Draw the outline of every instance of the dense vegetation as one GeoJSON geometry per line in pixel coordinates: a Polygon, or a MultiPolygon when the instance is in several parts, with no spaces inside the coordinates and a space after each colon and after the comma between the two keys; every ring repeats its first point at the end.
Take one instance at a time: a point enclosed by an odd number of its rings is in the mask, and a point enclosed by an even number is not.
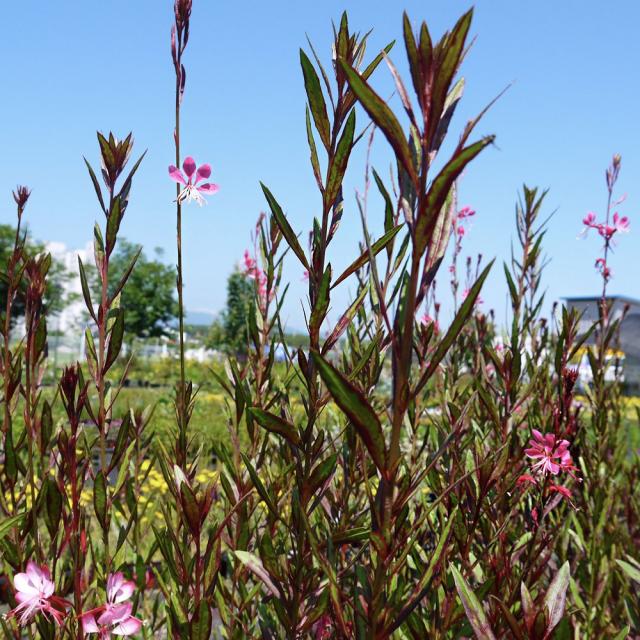
{"type": "MultiPolygon", "coordinates": [[[[119,228],[131,197],[139,159],[129,164],[134,139],[98,134],[101,179],[87,162],[100,210],[94,232],[95,287],[79,262],[84,298],[92,323],[86,334],[86,360],[64,368],[53,393],[40,387],[47,357],[46,285],[51,263],[46,254],[31,255],[18,232],[5,268],[6,296],[2,322],[2,466],[0,476],[0,569],[6,576],[9,613],[0,623],[6,638],[162,637],[200,639],[211,638],[414,638],[622,638],[640,635],[638,453],[631,447],[638,425],[620,392],[619,375],[606,376],[619,325],[606,304],[611,241],[630,226],[611,209],[621,161],[616,155],[607,171],[609,206],[601,223],[590,213],[583,223],[603,240],[597,264],[604,284],[599,319],[585,334],[574,311],[543,317],[544,192],[525,187],[516,206],[514,256],[503,268],[511,299],[511,324],[503,331],[481,307],[479,295],[492,263],[462,259],[464,228],[473,210],[458,205],[456,182],[494,137],[471,138],[481,116],[466,124],[453,141],[449,128],[465,87],[458,74],[468,47],[471,11],[438,40],[403,16],[402,36],[411,74],[403,81],[387,54],[400,55],[393,46],[369,56],[365,37],[351,31],[345,14],[336,28],[329,65],[313,50],[299,53],[307,99],[306,127],[319,216],[309,221],[309,247],[304,248],[272,190],[261,185],[270,213],[257,221],[253,254],[248,254],[234,293],[248,320],[233,335],[245,337],[221,367],[196,371],[184,357],[182,208],[216,194],[210,166],[182,156],[180,137],[192,0],[176,0],[171,46],[175,75],[175,161],[168,173],[176,183],[177,285],[180,355],[165,379],[174,385],[169,422],[166,388],[151,402],[124,386],[134,366],[121,360],[128,311],[122,305],[137,256],[118,266],[119,228]],[[389,143],[396,161],[391,177],[367,167],[367,187],[348,211],[360,210],[363,232],[361,251],[342,274],[332,268],[333,243],[347,208],[341,187],[355,144],[372,144],[374,131],[389,143]],[[282,279],[283,260],[295,261],[308,278],[307,337],[278,364],[275,345],[286,344],[280,313],[287,288],[282,279]],[[374,91],[376,69],[385,61],[393,75],[403,108],[399,115],[374,91]],[[449,324],[441,317],[434,281],[448,257],[455,312],[449,324]],[[577,399],[576,356],[587,348],[594,381],[577,399]],[[25,335],[12,341],[9,323],[20,291],[25,291],[25,335]],[[334,289],[351,285],[352,304],[329,315],[334,289]],[[373,239],[366,224],[376,216],[385,223],[383,235],[373,239]],[[374,212],[367,195],[376,184],[384,209],[374,212]],[[205,423],[213,438],[202,437],[195,422],[205,423]]],[[[18,229],[23,222],[30,192],[22,187],[15,192],[18,229]]]]}

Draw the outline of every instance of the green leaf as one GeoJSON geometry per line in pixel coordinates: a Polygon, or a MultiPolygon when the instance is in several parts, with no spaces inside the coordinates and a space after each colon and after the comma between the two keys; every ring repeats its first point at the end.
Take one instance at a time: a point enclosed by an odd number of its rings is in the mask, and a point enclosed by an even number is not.
{"type": "Polygon", "coordinates": [[[372,167],[372,172],[378,189],[384,200],[385,206],[385,216],[384,227],[386,233],[393,229],[394,215],[394,210],[391,198],[383,182],[375,169],[372,167]]]}
{"type": "Polygon", "coordinates": [[[308,479],[305,483],[305,489],[309,495],[313,495],[317,491],[318,491],[325,482],[334,472],[337,460],[337,454],[332,454],[313,469],[308,479]]]}
{"type": "Polygon", "coordinates": [[[106,209],[103,198],[100,185],[95,173],[93,169],[87,159],[83,157],[85,163],[90,175],[94,188],[102,209],[106,216],[106,209]]]}
{"type": "Polygon", "coordinates": [[[322,354],[325,354],[333,347],[350,324],[364,300],[368,291],[368,287],[364,286],[360,291],[357,297],[340,319],[330,334],[326,339],[322,347],[322,354]]]}
{"type": "Polygon", "coordinates": [[[630,563],[625,561],[616,559],[616,562],[627,575],[629,577],[633,580],[640,584],[640,569],[630,563]]]}
{"type": "Polygon", "coordinates": [[[294,446],[300,445],[300,438],[296,427],[280,417],[263,410],[257,407],[250,407],[247,410],[258,424],[267,430],[282,436],[294,446]]]}
{"type": "Polygon", "coordinates": [[[94,483],[93,492],[94,509],[98,520],[104,531],[108,528],[108,522],[107,511],[108,507],[107,500],[107,487],[105,475],[101,470],[96,475],[94,483]]]}
{"type": "Polygon", "coordinates": [[[251,553],[240,550],[235,550],[234,554],[240,561],[246,567],[261,581],[274,596],[279,597],[280,593],[278,589],[272,580],[269,574],[264,567],[260,558],[251,553]]]}
{"type": "Polygon", "coordinates": [[[458,20],[451,33],[444,37],[439,46],[444,46],[444,53],[439,62],[433,85],[429,128],[432,135],[437,130],[451,84],[461,62],[467,35],[469,31],[474,9],[470,9],[458,20]]]}
{"type": "Polygon", "coordinates": [[[111,301],[121,292],[132,272],[139,257],[142,251],[142,246],[140,246],[134,254],[127,268],[124,272],[117,285],[111,297],[111,301]]]}
{"type": "Polygon", "coordinates": [[[382,131],[392,147],[399,163],[406,171],[416,186],[419,184],[411,153],[405,134],[400,124],[391,110],[383,100],[379,97],[362,77],[345,60],[339,60],[345,73],[351,89],[374,122],[382,131]]]}
{"type": "Polygon", "coordinates": [[[368,250],[364,252],[335,280],[331,288],[334,288],[353,273],[369,262],[372,253],[375,256],[391,243],[391,242],[403,227],[404,225],[400,224],[393,228],[371,245],[371,254],[368,250]]]}
{"type": "Polygon", "coordinates": [[[376,466],[382,474],[386,475],[386,448],[381,423],[376,413],[364,396],[347,378],[321,356],[318,352],[312,351],[311,355],[314,363],[335,402],[353,424],[357,432],[363,441],[376,466]]]}
{"type": "Polygon", "coordinates": [[[328,174],[324,200],[324,205],[326,212],[332,207],[340,191],[343,180],[352,148],[356,123],[355,109],[352,109],[349,115],[342,134],[338,142],[335,153],[331,158],[328,170],[328,174]]]}
{"type": "Polygon", "coordinates": [[[464,326],[475,305],[476,300],[494,262],[493,259],[482,272],[472,287],[467,295],[445,335],[439,343],[431,358],[429,365],[417,385],[415,393],[419,392],[427,381],[435,371],[464,326]]]}
{"type": "Polygon", "coordinates": [[[326,316],[329,306],[330,297],[331,279],[332,272],[330,263],[324,273],[319,286],[316,300],[310,317],[309,324],[310,331],[313,332],[319,329],[326,316]]]}
{"type": "Polygon", "coordinates": [[[321,173],[317,150],[315,141],[311,127],[311,122],[309,109],[307,105],[305,112],[307,137],[310,150],[310,158],[315,178],[320,190],[324,189],[322,181],[321,173]]]}
{"type": "Polygon", "coordinates": [[[495,136],[486,136],[486,137],[460,150],[456,150],[451,158],[433,181],[427,194],[424,209],[419,214],[415,232],[418,249],[421,253],[430,241],[430,233],[455,181],[460,175],[464,169],[483,149],[494,141],[495,136]]]}
{"type": "Polygon", "coordinates": [[[241,453],[241,456],[256,490],[274,516],[280,517],[273,498],[262,482],[254,467],[246,454],[241,453]]]}
{"type": "Polygon", "coordinates": [[[210,640],[213,621],[213,619],[210,606],[207,601],[203,599],[200,602],[198,609],[195,613],[191,621],[191,635],[190,633],[191,640],[210,640]]]}
{"type": "Polygon", "coordinates": [[[326,149],[329,150],[331,144],[330,135],[330,124],[328,119],[326,105],[318,76],[313,65],[303,50],[300,48],[300,61],[302,68],[304,78],[304,82],[310,108],[316,128],[326,149]]]}
{"type": "Polygon", "coordinates": [[[484,609],[474,593],[458,570],[454,565],[450,565],[457,591],[464,608],[470,624],[478,640],[496,640],[487,620],[484,609]]]}
{"type": "Polygon", "coordinates": [[[26,513],[22,513],[9,517],[0,521],[0,540],[4,538],[8,533],[21,524],[21,523],[25,517],[26,513]]]}
{"type": "Polygon", "coordinates": [[[628,636],[630,632],[630,626],[628,625],[622,629],[614,636],[612,640],[625,640],[628,636]]]}
{"type": "Polygon", "coordinates": [[[124,311],[121,307],[114,310],[114,320],[110,334],[106,360],[104,366],[103,373],[106,373],[116,360],[120,352],[122,345],[125,325],[124,324],[124,311]]]}
{"type": "Polygon", "coordinates": [[[422,94],[423,96],[424,79],[422,66],[420,62],[417,45],[409,18],[405,11],[403,14],[403,34],[407,56],[409,63],[409,67],[415,91],[421,105],[423,105],[422,94]]]}
{"type": "Polygon", "coordinates": [[[79,272],[80,276],[81,286],[82,292],[86,307],[93,320],[97,323],[97,318],[94,310],[87,278],[83,263],[78,255],[79,272]]]}
{"type": "Polygon", "coordinates": [[[46,488],[45,521],[47,528],[52,539],[54,538],[58,529],[62,513],[62,509],[63,497],[56,482],[51,476],[47,476],[45,483],[46,488]]]}
{"type": "Polygon", "coordinates": [[[305,268],[309,271],[311,270],[303,250],[299,243],[297,238],[286,218],[281,208],[268,188],[261,182],[261,186],[276,222],[289,246],[299,259],[305,268]]]}
{"type": "Polygon", "coordinates": [[[110,255],[114,248],[116,243],[117,235],[122,217],[121,202],[120,197],[115,197],[112,204],[107,220],[106,233],[106,244],[107,254],[110,255]]]}
{"type": "Polygon", "coordinates": [[[551,632],[560,622],[564,614],[566,603],[566,593],[569,585],[570,575],[569,563],[565,562],[553,579],[545,596],[544,602],[548,612],[548,625],[547,630],[551,632]]]}

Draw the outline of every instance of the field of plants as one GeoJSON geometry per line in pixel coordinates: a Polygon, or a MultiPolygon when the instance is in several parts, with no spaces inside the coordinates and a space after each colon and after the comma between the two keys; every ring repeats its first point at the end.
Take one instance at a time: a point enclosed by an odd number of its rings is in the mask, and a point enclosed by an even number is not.
{"type": "Polygon", "coordinates": [[[67,366],[51,385],[47,343],[47,283],[52,257],[29,251],[22,234],[29,211],[30,188],[21,185],[14,193],[17,229],[13,250],[1,272],[7,295],[1,310],[0,571],[0,633],[7,639],[161,638],[186,639],[513,639],[518,640],[640,638],[640,474],[638,401],[622,395],[621,371],[610,371],[621,321],[607,303],[613,246],[631,227],[615,191],[623,160],[616,154],[606,169],[603,196],[609,203],[601,214],[587,213],[575,230],[587,232],[603,287],[598,320],[585,331],[577,312],[559,308],[544,316],[546,192],[526,185],[515,205],[513,257],[504,265],[463,256],[465,230],[475,211],[458,203],[457,182],[494,139],[473,134],[484,112],[456,131],[450,126],[465,89],[460,69],[469,50],[472,10],[440,36],[399,14],[399,41],[373,53],[343,14],[330,45],[299,51],[306,98],[306,136],[319,213],[304,229],[293,229],[284,212],[287,197],[261,184],[268,213],[259,216],[242,268],[254,286],[245,350],[212,367],[196,366],[185,358],[183,283],[183,212],[217,193],[209,164],[198,164],[181,148],[182,106],[186,98],[192,0],[177,0],[170,43],[175,79],[175,156],[166,177],[176,182],[175,202],[180,355],[145,373],[158,387],[134,387],[136,361],[123,356],[128,310],[119,304],[137,259],[115,280],[110,265],[144,154],[135,155],[132,136],[97,133],[98,149],[86,157],[87,176],[97,196],[93,264],[78,263],[84,302],[92,323],[86,330],[85,360],[67,366]],[[342,186],[355,145],[371,148],[374,136],[390,148],[395,159],[391,173],[366,165],[365,187],[355,201],[363,223],[360,249],[343,272],[331,267],[345,205],[342,186]],[[282,277],[284,261],[295,263],[309,285],[305,313],[309,348],[287,348],[282,311],[288,288],[282,277]],[[510,296],[510,323],[504,328],[479,304],[483,285],[491,269],[503,274],[510,296]],[[396,110],[376,92],[376,75],[391,72],[402,109],[396,110]],[[450,283],[454,312],[450,321],[442,315],[435,277],[450,283]],[[586,351],[593,382],[579,386],[577,359],[586,351]],[[334,289],[347,286],[354,295],[346,308],[336,308],[334,289]],[[24,334],[17,335],[13,323],[17,304],[24,310],[24,334]],[[410,74],[403,78],[392,61],[406,55],[410,74]],[[369,234],[372,219],[384,222],[382,236],[369,234]],[[373,190],[381,195],[381,211],[368,202],[373,190]],[[284,362],[275,360],[277,346],[286,351],[284,362]],[[100,286],[89,285],[90,268],[100,286]]]}

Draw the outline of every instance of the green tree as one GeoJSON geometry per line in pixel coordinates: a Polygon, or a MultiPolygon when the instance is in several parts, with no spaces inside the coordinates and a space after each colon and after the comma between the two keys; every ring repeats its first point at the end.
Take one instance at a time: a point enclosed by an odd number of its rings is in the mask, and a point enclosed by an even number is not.
{"type": "Polygon", "coordinates": [[[222,349],[238,354],[246,353],[248,338],[248,317],[254,304],[255,286],[253,280],[237,269],[229,275],[227,282],[227,296],[226,307],[220,318],[216,318],[211,327],[207,340],[207,346],[211,348],[222,349]]]}
{"type": "MultiPolygon", "coordinates": [[[[53,258],[51,267],[49,271],[47,287],[45,295],[45,305],[48,314],[54,314],[64,308],[74,294],[65,294],[65,284],[74,276],[58,261],[53,258]]],[[[6,270],[7,262],[14,248],[16,233],[15,227],[7,224],[0,224],[0,299],[3,310],[7,295],[7,283],[3,275],[6,270]]],[[[25,246],[27,257],[44,251],[46,247],[41,243],[33,240],[27,235],[25,246]]],[[[13,320],[20,317],[24,314],[24,299],[23,295],[18,295],[12,310],[13,320]]]]}
{"type": "MultiPolygon", "coordinates": [[[[156,247],[155,252],[156,259],[149,259],[143,251],[139,255],[132,272],[121,294],[121,305],[125,312],[125,326],[129,337],[149,338],[168,335],[172,322],[177,318],[178,308],[174,293],[175,289],[175,269],[162,261],[163,251],[156,247]]],[[[140,248],[125,239],[120,239],[110,262],[109,282],[114,288],[129,268],[133,259],[140,248]]],[[[91,276],[94,299],[99,299],[98,282],[94,266],[91,276]]]]}

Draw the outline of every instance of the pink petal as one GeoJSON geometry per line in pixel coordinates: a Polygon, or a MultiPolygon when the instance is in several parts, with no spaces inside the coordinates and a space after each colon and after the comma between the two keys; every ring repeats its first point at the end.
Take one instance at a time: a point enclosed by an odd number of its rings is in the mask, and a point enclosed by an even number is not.
{"type": "Polygon", "coordinates": [[[32,582],[29,577],[26,573],[17,573],[14,578],[14,586],[17,591],[20,592],[26,596],[38,596],[40,592],[32,582]]]}
{"type": "Polygon", "coordinates": [[[99,628],[96,622],[95,618],[93,614],[88,613],[81,616],[82,626],[83,624],[83,631],[86,633],[95,633],[99,632],[99,628]]]}
{"type": "Polygon", "coordinates": [[[139,632],[142,626],[142,622],[138,619],[132,616],[127,619],[119,623],[112,629],[112,634],[122,636],[127,636],[135,634],[139,632]]]}
{"type": "Polygon", "coordinates": [[[185,159],[183,163],[183,168],[184,172],[191,182],[191,179],[196,170],[196,163],[192,157],[188,156],[185,159]]]}
{"type": "Polygon", "coordinates": [[[186,185],[187,183],[185,178],[181,171],[176,167],[170,164],[169,169],[169,175],[172,180],[181,184],[186,185]]]}
{"type": "Polygon", "coordinates": [[[201,185],[197,186],[197,190],[202,193],[213,194],[219,191],[219,185],[211,183],[206,183],[201,185]]]}
{"type": "Polygon", "coordinates": [[[543,436],[541,432],[536,429],[532,429],[532,433],[534,437],[537,441],[542,442],[543,440],[543,436]]]}
{"type": "Polygon", "coordinates": [[[197,182],[202,179],[207,179],[210,177],[211,173],[211,166],[208,164],[203,164],[198,168],[197,173],[197,178],[196,182],[197,182]]]}

